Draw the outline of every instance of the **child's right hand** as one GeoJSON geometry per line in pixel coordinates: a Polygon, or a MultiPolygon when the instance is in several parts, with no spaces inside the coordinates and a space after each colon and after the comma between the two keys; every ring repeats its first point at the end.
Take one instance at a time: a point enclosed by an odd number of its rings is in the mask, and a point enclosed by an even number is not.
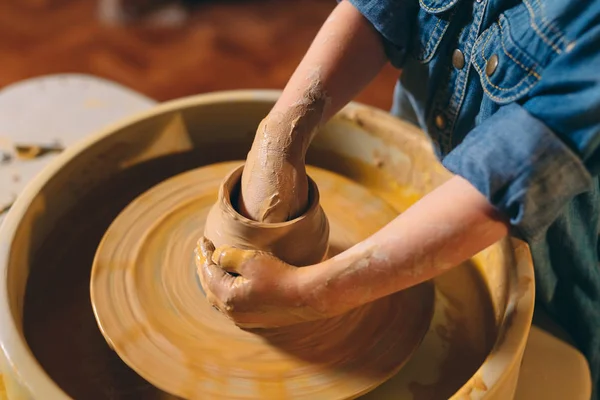
{"type": "Polygon", "coordinates": [[[289,152],[279,138],[284,137],[274,132],[268,132],[268,126],[269,116],[259,126],[251,149],[248,155],[242,176],[241,194],[238,201],[238,211],[243,215],[255,221],[273,223],[283,222],[300,216],[305,210],[308,205],[308,181],[302,152],[289,152]]]}
{"type": "Polygon", "coordinates": [[[304,212],[308,204],[308,182],[304,162],[307,149],[318,129],[362,90],[379,72],[387,61],[385,51],[381,37],[368,20],[350,2],[344,1],[338,4],[317,35],[310,48],[290,79],[280,97],[267,118],[260,124],[251,150],[248,155],[242,178],[241,196],[238,202],[238,210],[242,215],[257,221],[275,223],[295,218],[304,212]]]}

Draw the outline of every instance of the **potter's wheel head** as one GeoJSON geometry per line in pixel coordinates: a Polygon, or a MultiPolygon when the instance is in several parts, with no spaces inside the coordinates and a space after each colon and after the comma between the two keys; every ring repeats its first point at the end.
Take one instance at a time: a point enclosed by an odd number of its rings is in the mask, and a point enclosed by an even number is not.
{"type": "MultiPolygon", "coordinates": [[[[311,399],[320,398],[333,399],[354,398],[373,389],[398,371],[418,347],[428,328],[433,308],[433,287],[426,284],[390,296],[336,318],[272,330],[250,332],[238,328],[206,301],[196,274],[193,251],[203,231],[207,215],[216,200],[219,187],[224,177],[242,162],[234,162],[206,166],[174,177],[154,187],[132,202],[116,219],[106,233],[96,253],[91,277],[91,295],[96,319],[106,340],[125,362],[141,376],[161,389],[183,398],[239,399],[286,398],[311,399]]],[[[365,188],[331,172],[309,167],[308,171],[319,187],[322,205],[330,224],[330,255],[344,250],[374,233],[396,216],[395,210],[365,188]]]]}

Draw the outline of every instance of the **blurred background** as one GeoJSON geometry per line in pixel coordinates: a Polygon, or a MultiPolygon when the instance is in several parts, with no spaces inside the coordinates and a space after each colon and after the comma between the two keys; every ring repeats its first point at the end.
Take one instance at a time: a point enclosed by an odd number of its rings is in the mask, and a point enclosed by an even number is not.
{"type": "MultiPolygon", "coordinates": [[[[177,1],[159,0],[0,0],[0,88],[20,80],[54,73],[86,73],[115,81],[159,101],[210,91],[251,88],[282,89],[323,22],[336,4],[336,0],[181,0],[177,1]]],[[[373,83],[358,96],[357,100],[386,110],[390,108],[394,82],[399,73],[388,66],[373,83]]]]}

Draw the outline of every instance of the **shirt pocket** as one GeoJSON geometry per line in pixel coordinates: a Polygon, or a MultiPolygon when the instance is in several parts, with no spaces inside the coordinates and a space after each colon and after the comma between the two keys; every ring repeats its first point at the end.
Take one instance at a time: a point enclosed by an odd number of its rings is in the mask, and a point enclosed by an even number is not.
{"type": "Polygon", "coordinates": [[[505,104],[513,102],[525,96],[540,80],[542,72],[542,67],[537,60],[541,54],[535,54],[539,46],[535,43],[525,47],[518,45],[511,35],[511,28],[509,20],[505,15],[500,15],[498,22],[493,24],[479,36],[474,45],[471,61],[480,78],[481,84],[486,95],[493,101],[499,104],[505,104]]]}
{"type": "Polygon", "coordinates": [[[460,0],[419,0],[419,9],[417,17],[418,22],[416,27],[414,48],[414,55],[417,60],[422,63],[428,63],[434,56],[450,24],[455,11],[455,6],[460,0]]]}

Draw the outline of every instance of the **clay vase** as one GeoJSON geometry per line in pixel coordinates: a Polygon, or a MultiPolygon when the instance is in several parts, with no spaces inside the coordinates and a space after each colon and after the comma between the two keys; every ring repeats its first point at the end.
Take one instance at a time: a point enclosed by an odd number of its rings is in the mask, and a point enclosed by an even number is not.
{"type": "Polygon", "coordinates": [[[319,192],[316,184],[309,176],[309,205],[306,211],[299,217],[282,223],[268,223],[258,222],[245,217],[236,211],[233,205],[237,203],[241,188],[242,165],[227,175],[220,187],[217,201],[211,209],[207,218],[204,234],[216,247],[223,245],[231,245],[239,248],[265,251],[271,253],[290,265],[301,267],[321,262],[326,256],[328,250],[329,234],[329,223],[319,201],[319,192]]]}

